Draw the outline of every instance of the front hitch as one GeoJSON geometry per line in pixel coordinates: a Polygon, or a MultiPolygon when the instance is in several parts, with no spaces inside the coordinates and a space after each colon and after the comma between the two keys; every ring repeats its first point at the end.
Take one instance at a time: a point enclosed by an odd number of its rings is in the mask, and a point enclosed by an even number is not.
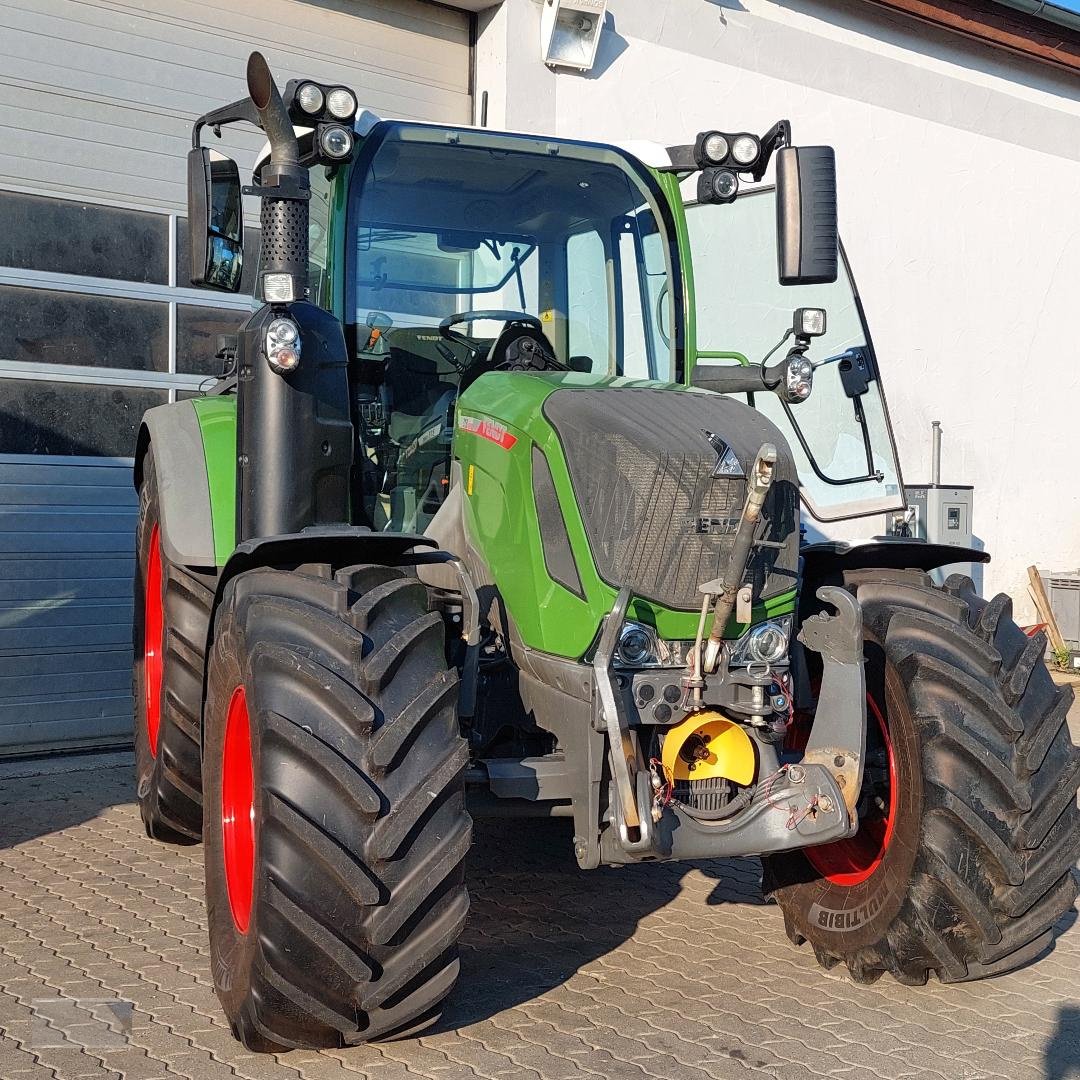
{"type": "Polygon", "coordinates": [[[836,616],[823,612],[810,617],[803,624],[798,638],[807,648],[821,655],[823,664],[822,682],[813,724],[802,761],[802,765],[819,765],[830,772],[842,794],[851,819],[851,835],[859,828],[856,808],[861,790],[866,750],[866,690],[861,607],[854,595],[839,586],[825,586],[817,590],[817,597],[837,610],[836,616]]]}

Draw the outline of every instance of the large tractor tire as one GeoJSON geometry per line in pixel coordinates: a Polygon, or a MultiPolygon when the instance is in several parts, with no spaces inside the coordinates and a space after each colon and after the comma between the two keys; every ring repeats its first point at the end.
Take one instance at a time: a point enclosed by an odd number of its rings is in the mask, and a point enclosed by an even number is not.
{"type": "Polygon", "coordinates": [[[207,628],[214,593],[212,578],[171,563],[162,550],[157,482],[151,447],[145,458],[136,537],[136,567],[134,583],[133,652],[134,733],[138,805],[148,835],[159,840],[184,844],[198,843],[202,824],[200,739],[200,722],[207,628]]]}
{"type": "Polygon", "coordinates": [[[217,614],[209,664],[204,747],[204,844],[212,971],[218,996],[238,1038],[251,1050],[334,1047],[412,1033],[433,1024],[458,975],[457,942],[469,907],[463,869],[472,831],[463,796],[468,750],[457,723],[457,674],[446,666],[442,617],[429,611],[426,588],[394,568],[367,564],[336,571],[324,566],[251,570],[228,583],[217,614]]]}
{"type": "Polygon", "coordinates": [[[932,971],[944,982],[972,980],[1011,971],[1037,958],[1051,943],[1054,923],[1071,907],[1078,892],[1072,869],[1080,852],[1080,816],[1076,803],[1080,758],[1065,723],[1073,691],[1056,688],[1043,662],[1045,636],[1026,637],[1013,621],[1010,600],[1002,594],[988,602],[976,595],[970,579],[954,575],[942,589],[919,571],[872,570],[847,573],[845,582],[861,601],[867,640],[868,748],[859,833],[853,839],[765,860],[765,888],[781,906],[789,938],[797,945],[809,942],[824,968],[843,962],[858,982],[871,982],[887,971],[904,984],[923,984],[932,971]]]}

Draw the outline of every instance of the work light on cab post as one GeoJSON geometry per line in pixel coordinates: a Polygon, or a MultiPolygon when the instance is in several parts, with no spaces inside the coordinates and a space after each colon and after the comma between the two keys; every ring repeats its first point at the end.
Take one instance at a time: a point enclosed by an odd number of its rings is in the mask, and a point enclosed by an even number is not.
{"type": "Polygon", "coordinates": [[[355,94],[348,87],[319,84],[311,80],[294,80],[286,85],[283,100],[290,118],[295,125],[314,128],[311,153],[314,159],[328,165],[340,164],[350,158],[355,144],[353,130],[358,104],[355,94]]]}

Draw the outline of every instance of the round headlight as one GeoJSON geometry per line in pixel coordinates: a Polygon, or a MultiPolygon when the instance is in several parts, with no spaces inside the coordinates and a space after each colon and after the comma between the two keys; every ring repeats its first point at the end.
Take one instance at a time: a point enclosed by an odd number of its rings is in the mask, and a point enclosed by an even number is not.
{"type": "Polygon", "coordinates": [[[327,157],[338,160],[346,158],[350,155],[353,147],[353,138],[351,134],[346,128],[337,126],[323,128],[319,138],[321,150],[327,157]]]}
{"type": "Polygon", "coordinates": [[[351,118],[357,111],[357,100],[350,90],[339,87],[330,91],[327,96],[326,103],[328,113],[338,119],[345,120],[351,118]]]}
{"type": "Polygon", "coordinates": [[[759,141],[751,135],[742,135],[733,140],[731,151],[732,158],[741,165],[746,166],[753,164],[758,158],[760,151],[759,141]]]}
{"type": "Polygon", "coordinates": [[[279,318],[273,320],[269,325],[267,331],[268,342],[274,345],[293,345],[299,338],[299,329],[295,322],[286,318],[279,318]]]}
{"type": "Polygon", "coordinates": [[[787,651],[788,643],[786,634],[780,626],[771,622],[766,622],[754,628],[750,632],[747,644],[747,654],[752,661],[760,663],[771,664],[776,662],[783,658],[787,651]]]}
{"type": "Polygon", "coordinates": [[[729,153],[729,146],[727,138],[718,132],[714,132],[706,137],[702,145],[702,149],[707,160],[714,165],[721,165],[729,153]]]}
{"type": "Polygon", "coordinates": [[[727,169],[716,170],[712,177],[712,188],[717,199],[724,202],[733,200],[737,194],[739,185],[738,178],[735,173],[727,169]]]}
{"type": "Polygon", "coordinates": [[[653,654],[653,638],[649,631],[643,627],[633,624],[627,624],[623,629],[620,635],[618,647],[619,659],[628,666],[637,666],[652,662],[656,659],[653,654]]]}
{"type": "Polygon", "coordinates": [[[322,89],[313,83],[305,83],[299,89],[296,99],[302,111],[310,115],[316,115],[323,109],[324,97],[322,89]]]}

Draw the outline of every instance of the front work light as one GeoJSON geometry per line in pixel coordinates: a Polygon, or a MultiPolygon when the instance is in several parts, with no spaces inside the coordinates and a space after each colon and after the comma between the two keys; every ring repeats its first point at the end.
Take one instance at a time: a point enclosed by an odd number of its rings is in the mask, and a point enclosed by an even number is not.
{"type": "Polygon", "coordinates": [[[730,203],[736,198],[739,188],[739,182],[737,174],[728,168],[710,168],[702,171],[698,181],[698,201],[704,203],[730,203]]]}
{"type": "Polygon", "coordinates": [[[333,122],[340,121],[350,125],[358,110],[358,102],[355,93],[347,87],[320,84],[308,79],[289,81],[282,96],[291,120],[295,125],[308,127],[312,126],[312,121],[333,122]]]}
{"type": "Polygon", "coordinates": [[[719,166],[724,163],[728,155],[730,148],[727,138],[721,132],[708,132],[699,137],[700,143],[699,156],[703,158],[708,165],[719,166]]]}
{"type": "Polygon", "coordinates": [[[298,90],[296,96],[297,103],[303,112],[311,116],[316,116],[322,111],[324,104],[324,95],[322,90],[318,85],[309,82],[301,85],[298,90]]]}
{"type": "Polygon", "coordinates": [[[321,127],[319,135],[319,144],[321,152],[324,156],[335,161],[339,161],[349,157],[353,148],[353,136],[345,127],[337,125],[321,127]]]}
{"type": "Polygon", "coordinates": [[[329,91],[326,96],[326,107],[329,114],[339,120],[349,120],[354,116],[357,110],[357,99],[351,91],[343,87],[339,87],[329,91]]]}
{"type": "Polygon", "coordinates": [[[826,333],[827,325],[826,310],[817,308],[799,308],[794,311],[793,326],[793,333],[796,338],[803,337],[808,338],[821,336],[826,333]]]}
{"type": "Polygon", "coordinates": [[[757,138],[748,134],[741,134],[734,138],[731,145],[731,157],[738,166],[749,167],[756,162],[760,153],[760,144],[757,138]]]}

